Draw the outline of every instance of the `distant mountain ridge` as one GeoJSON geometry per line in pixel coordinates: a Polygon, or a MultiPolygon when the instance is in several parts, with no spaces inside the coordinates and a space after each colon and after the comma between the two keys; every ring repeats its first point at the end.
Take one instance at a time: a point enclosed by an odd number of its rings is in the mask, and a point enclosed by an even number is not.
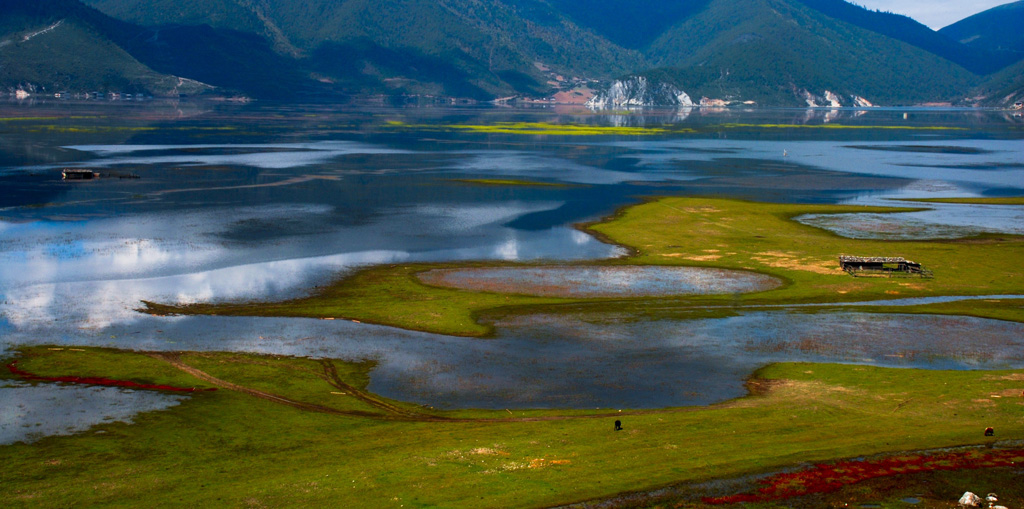
{"type": "Polygon", "coordinates": [[[1024,0],[1020,0],[995,7],[964,19],[940,29],[939,33],[947,37],[970,47],[996,51],[1024,52],[1024,0]]]}
{"type": "Polygon", "coordinates": [[[110,18],[73,0],[53,0],[38,2],[24,2],[1,0],[0,5],[0,88],[10,91],[26,89],[35,93],[37,88],[47,88],[49,93],[73,90],[77,91],[116,90],[126,92],[154,92],[163,94],[200,92],[212,87],[194,81],[160,73],[140,62],[108,35],[132,32],[129,24],[110,18]]]}
{"type": "Polygon", "coordinates": [[[584,74],[605,78],[635,68],[643,57],[578,26],[542,0],[326,0],[291,1],[248,0],[155,0],[143,8],[134,0],[88,0],[91,4],[116,17],[145,25],[206,23],[215,28],[253,31],[272,41],[278,52],[292,56],[330,82],[341,82],[366,92],[418,93],[459,96],[480,99],[519,93],[542,94],[550,88],[547,82],[559,74],[563,78],[584,74]]]}
{"type": "Polygon", "coordinates": [[[753,100],[761,104],[808,104],[809,98],[830,92],[842,98],[843,105],[852,105],[856,96],[880,104],[905,104],[954,100],[976,81],[976,76],[957,64],[909,44],[831,17],[800,0],[742,0],[743,9],[736,10],[737,0],[712,0],[705,9],[663,33],[647,50],[648,58],[660,68],[642,73],[653,79],[665,80],[678,86],[694,97],[704,96],[728,100],[753,100]]]}
{"type": "MultiPolygon", "coordinates": [[[[556,91],[601,82],[644,83],[642,98],[679,95],[652,91],[679,90],[691,97],[772,105],[831,104],[962,102],[981,85],[1024,56],[1002,43],[962,43],[944,34],[930,29],[907,17],[865,9],[842,0],[523,0],[84,0],[88,6],[77,0],[0,0],[0,85],[8,90],[25,86],[45,89],[118,87],[161,94],[193,93],[211,89],[268,98],[316,98],[336,100],[349,94],[421,95],[485,100],[508,96],[545,97],[556,91]],[[33,40],[18,39],[59,22],[59,28],[33,40]]],[[[989,39],[1014,39],[1014,28],[988,23],[989,39]]]]}
{"type": "Polygon", "coordinates": [[[988,74],[999,70],[1019,60],[1021,56],[995,48],[971,48],[906,16],[887,12],[872,11],[850,3],[844,0],[799,0],[804,4],[828,16],[917,47],[955,63],[976,74],[988,74]]]}
{"type": "MultiPolygon", "coordinates": [[[[1019,59],[1024,57],[1024,0],[1020,0],[984,11],[943,28],[938,32],[969,47],[985,50],[1016,54],[1019,59]]],[[[984,104],[1003,106],[1010,106],[1017,102],[1024,100],[1024,59],[988,76],[981,85],[971,92],[976,100],[984,104]]]]}
{"type": "Polygon", "coordinates": [[[168,95],[204,93],[219,87],[224,94],[244,90],[251,94],[269,96],[300,92],[320,94],[330,91],[312,80],[290,59],[275,52],[264,38],[248,33],[230,30],[215,30],[208,26],[168,26],[148,28],[112,18],[75,0],[0,0],[0,8],[4,13],[0,27],[0,41],[10,41],[0,48],[0,86],[9,90],[15,88],[44,89],[49,93],[103,91],[168,95]],[[56,28],[26,41],[22,33],[39,31],[56,24],[56,28]]]}

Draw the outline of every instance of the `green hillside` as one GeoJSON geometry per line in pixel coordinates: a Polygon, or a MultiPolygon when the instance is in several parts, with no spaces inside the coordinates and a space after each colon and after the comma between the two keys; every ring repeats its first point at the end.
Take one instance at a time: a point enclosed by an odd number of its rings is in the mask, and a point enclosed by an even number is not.
{"type": "Polygon", "coordinates": [[[317,96],[333,93],[332,87],[315,81],[300,63],[286,55],[278,54],[268,40],[255,34],[225,29],[216,29],[206,25],[171,25],[139,30],[133,33],[111,35],[133,56],[159,72],[188,77],[206,83],[214,84],[226,91],[239,91],[260,97],[317,96]]]}
{"type": "Polygon", "coordinates": [[[991,76],[980,86],[974,91],[977,102],[986,105],[1008,107],[1019,101],[1024,101],[1024,60],[991,76]]]}
{"type": "Polygon", "coordinates": [[[486,98],[517,93],[542,94],[550,88],[547,83],[554,75],[608,77],[640,67],[640,54],[621,48],[591,31],[579,27],[544,1],[534,0],[501,1],[497,0],[328,0],[256,2],[218,0],[176,2],[159,0],[144,7],[130,0],[89,0],[92,5],[115,17],[144,25],[199,24],[260,34],[272,41],[277,52],[294,57],[321,76],[352,90],[367,92],[421,93],[486,98]]]}
{"type": "MultiPolygon", "coordinates": [[[[929,52],[957,64],[974,73],[983,75],[995,72],[1021,59],[1024,55],[981,46],[967,46],[906,16],[887,12],[873,11],[843,0],[798,0],[804,4],[831,18],[901,41],[929,52]]],[[[1020,23],[1013,27],[1019,32],[1020,23]]]]}
{"type": "Polygon", "coordinates": [[[62,91],[82,93],[90,91],[162,94],[195,93],[212,88],[203,84],[156,72],[136,59],[103,33],[104,26],[96,21],[103,16],[84,8],[78,10],[77,2],[65,2],[56,9],[48,9],[46,5],[33,5],[4,2],[4,15],[0,24],[0,90],[10,91],[24,89],[34,93],[51,95],[62,91]]]}
{"type": "Polygon", "coordinates": [[[656,0],[548,0],[551,5],[578,24],[591,30],[625,48],[643,50],[664,31],[704,8],[710,0],[676,0],[672,1],[656,0]]]}
{"type": "MultiPolygon", "coordinates": [[[[762,105],[803,105],[808,96],[833,92],[849,105],[854,95],[882,105],[963,101],[984,76],[1019,59],[1017,53],[959,43],[903,16],[868,10],[841,0],[630,0],[307,0],[84,0],[91,8],[76,0],[1,0],[0,34],[6,34],[0,55],[6,62],[0,84],[39,83],[48,88],[116,88],[174,93],[175,75],[213,85],[224,93],[240,92],[258,97],[338,100],[348,94],[404,94],[485,99],[517,95],[540,98],[590,80],[606,80],[638,73],[676,85],[691,96],[754,101],[762,105]],[[63,26],[22,43],[20,38],[63,20],[63,26]]],[[[997,89],[1009,79],[998,73],[986,90],[997,89]]]]}
{"type": "Polygon", "coordinates": [[[216,28],[224,28],[255,33],[262,33],[266,27],[254,10],[256,2],[228,0],[148,0],[144,2],[124,0],[82,0],[86,4],[112,17],[141,26],[170,25],[199,25],[206,24],[216,28]]]}
{"type": "Polygon", "coordinates": [[[842,96],[858,95],[880,104],[902,104],[954,99],[978,80],[972,73],[949,61],[913,46],[829,17],[795,0],[712,0],[705,9],[665,32],[648,49],[650,61],[664,69],[649,74],[673,81],[693,96],[703,96],[754,100],[762,104],[803,104],[799,91],[806,90],[819,94],[827,90],[842,96]]]}
{"type": "Polygon", "coordinates": [[[938,32],[954,40],[975,48],[1010,51],[1020,53],[1024,58],[1024,0],[1017,0],[979,13],[943,28],[938,32]]]}

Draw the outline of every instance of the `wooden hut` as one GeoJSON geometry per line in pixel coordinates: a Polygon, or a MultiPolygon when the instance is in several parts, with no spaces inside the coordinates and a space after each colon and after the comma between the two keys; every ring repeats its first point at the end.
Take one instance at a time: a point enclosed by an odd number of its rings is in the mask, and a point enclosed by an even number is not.
{"type": "Polygon", "coordinates": [[[922,277],[931,277],[931,272],[923,268],[920,263],[907,260],[901,257],[869,257],[841,255],[839,261],[841,269],[854,276],[886,276],[890,277],[902,275],[914,275],[922,277]]]}

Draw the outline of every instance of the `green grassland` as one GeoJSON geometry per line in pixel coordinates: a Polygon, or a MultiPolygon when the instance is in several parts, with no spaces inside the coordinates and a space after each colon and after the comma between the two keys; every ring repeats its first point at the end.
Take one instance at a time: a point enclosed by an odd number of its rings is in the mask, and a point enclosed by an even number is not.
{"type": "Polygon", "coordinates": [[[1024,439],[1021,392],[1024,388],[1024,371],[928,371],[825,364],[776,364],[755,373],[750,396],[712,406],[588,415],[581,412],[480,410],[449,412],[387,400],[365,391],[373,364],[231,353],[146,353],[87,348],[24,347],[15,354],[20,369],[44,376],[94,376],[220,390],[194,393],[179,406],[135,416],[134,424],[106,423],[74,436],[48,437],[34,443],[0,446],[0,494],[8,507],[110,507],[187,505],[206,506],[289,506],[330,505],[372,507],[544,506],[610,496],[625,491],[773,470],[800,462],[958,445],[991,443],[981,432],[987,426],[996,427],[999,439],[1024,439]],[[624,431],[612,431],[612,420],[622,419],[624,431]]]}
{"type": "Polygon", "coordinates": [[[666,198],[623,210],[614,220],[591,226],[593,230],[613,240],[627,242],[638,252],[627,262],[641,264],[709,266],[756,271],[781,277],[789,283],[776,290],[746,296],[743,301],[765,303],[792,302],[842,302],[891,298],[948,295],[977,295],[1018,293],[1024,278],[1024,270],[1019,263],[1024,257],[1024,239],[1016,236],[995,236],[949,241],[895,241],[849,239],[791,220],[802,214],[827,214],[869,212],[897,212],[909,210],[849,206],[770,204],[717,199],[666,198]],[[934,272],[934,279],[852,277],[840,270],[837,258],[841,254],[872,256],[900,256],[919,262],[934,272]]]}
{"type": "MultiPolygon", "coordinates": [[[[145,311],[156,314],[201,314],[343,318],[431,332],[465,336],[485,336],[492,330],[478,318],[509,312],[555,311],[559,309],[628,312],[649,317],[684,312],[708,313],[707,306],[750,307],[781,304],[842,303],[911,297],[1019,294],[1024,285],[1024,239],[1018,236],[1000,235],[948,241],[893,241],[848,239],[792,220],[797,215],[868,212],[895,213],[916,209],[832,205],[776,204],[705,198],[664,198],[625,208],[606,221],[582,227],[604,240],[628,247],[632,253],[629,257],[598,262],[593,265],[683,265],[745,270],[776,276],[785,283],[777,289],[744,295],[684,296],[665,298],[595,299],[556,299],[521,295],[477,292],[427,286],[415,274],[430,269],[457,266],[453,264],[413,264],[368,268],[303,298],[282,302],[259,302],[173,306],[148,302],[145,311]],[[852,277],[838,268],[838,255],[899,256],[919,262],[935,273],[933,279],[852,277]]],[[[930,312],[945,312],[1024,321],[1024,312],[1018,302],[1007,300],[997,303],[970,303],[922,308],[930,312]]],[[[500,265],[496,263],[459,264],[458,266],[500,265]]],[[[721,308],[709,312],[721,314],[731,312],[721,308]]],[[[906,311],[903,307],[877,311],[906,311]]]]}

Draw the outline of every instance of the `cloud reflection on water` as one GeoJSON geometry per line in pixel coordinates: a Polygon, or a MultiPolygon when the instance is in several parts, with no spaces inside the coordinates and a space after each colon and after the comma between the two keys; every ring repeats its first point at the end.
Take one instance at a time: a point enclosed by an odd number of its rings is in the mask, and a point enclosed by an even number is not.
{"type": "Polygon", "coordinates": [[[0,385],[0,445],[22,442],[30,443],[43,437],[53,435],[67,435],[83,431],[96,424],[116,422],[132,422],[131,417],[138,413],[169,408],[182,402],[187,396],[173,395],[150,391],[130,390],[111,387],[73,386],[47,383],[32,385],[20,384],[0,385]]]}
{"type": "MultiPolygon", "coordinates": [[[[785,161],[838,172],[912,179],[928,179],[969,184],[1024,189],[1024,169],[1013,166],[1024,159],[1024,145],[1018,140],[928,140],[914,141],[908,145],[939,148],[951,146],[977,150],[981,153],[966,153],[864,150],[865,146],[833,141],[816,141],[796,140],[780,141],[683,139],[683,140],[619,142],[614,145],[637,151],[629,156],[637,158],[642,165],[659,166],[667,162],[710,161],[722,156],[715,151],[729,152],[748,159],[761,159],[785,161]],[[971,164],[986,163],[995,169],[962,169],[957,167],[971,164]]],[[[907,146],[908,142],[873,142],[868,146],[896,148],[907,146]]]]}
{"type": "Polygon", "coordinates": [[[527,202],[512,201],[480,205],[424,204],[398,207],[363,224],[339,225],[331,232],[290,237],[287,242],[231,243],[221,237],[237,223],[256,217],[267,221],[328,216],[333,208],[313,205],[250,207],[77,222],[40,222],[17,225],[21,232],[10,242],[0,243],[1,314],[16,328],[33,330],[91,328],[137,322],[141,315],[133,311],[143,300],[176,303],[254,299],[280,299],[293,297],[359,267],[390,263],[447,260],[477,260],[594,259],[621,254],[621,250],[567,227],[535,231],[518,231],[500,225],[521,215],[560,208],[561,202],[527,202]],[[319,251],[331,254],[301,256],[319,251]]]}
{"type": "Polygon", "coordinates": [[[268,169],[294,168],[325,163],[342,156],[361,154],[408,154],[413,152],[351,141],[333,140],[305,143],[255,144],[139,145],[79,145],[66,148],[95,154],[103,158],[81,162],[77,166],[104,167],[123,165],[146,165],[167,164],[190,165],[237,165],[268,169]],[[148,152],[156,152],[162,155],[144,155],[148,152]],[[216,153],[225,150],[230,150],[236,153],[216,153]]]}
{"type": "Polygon", "coordinates": [[[1004,369],[1024,367],[1024,324],[967,317],[916,315],[877,315],[842,311],[813,314],[782,310],[749,313],[718,319],[636,321],[627,316],[589,315],[535,315],[501,320],[497,338],[485,340],[450,337],[336,320],[229,317],[140,317],[138,322],[72,331],[61,339],[46,338],[22,329],[7,336],[13,344],[61,343],[152,350],[237,351],[359,360],[372,359],[378,363],[371,377],[370,389],[387,397],[450,408],[607,407],[613,408],[654,407],[706,404],[744,395],[744,381],[755,368],[777,361],[839,362],[936,369],[1004,369]]]}
{"type": "Polygon", "coordinates": [[[671,172],[631,172],[612,170],[582,164],[562,158],[521,151],[489,151],[483,152],[471,151],[458,153],[468,157],[458,160],[447,169],[463,173],[545,180],[552,179],[563,182],[582,184],[604,185],[644,181],[683,181],[692,180],[699,177],[675,171],[671,172]]]}

